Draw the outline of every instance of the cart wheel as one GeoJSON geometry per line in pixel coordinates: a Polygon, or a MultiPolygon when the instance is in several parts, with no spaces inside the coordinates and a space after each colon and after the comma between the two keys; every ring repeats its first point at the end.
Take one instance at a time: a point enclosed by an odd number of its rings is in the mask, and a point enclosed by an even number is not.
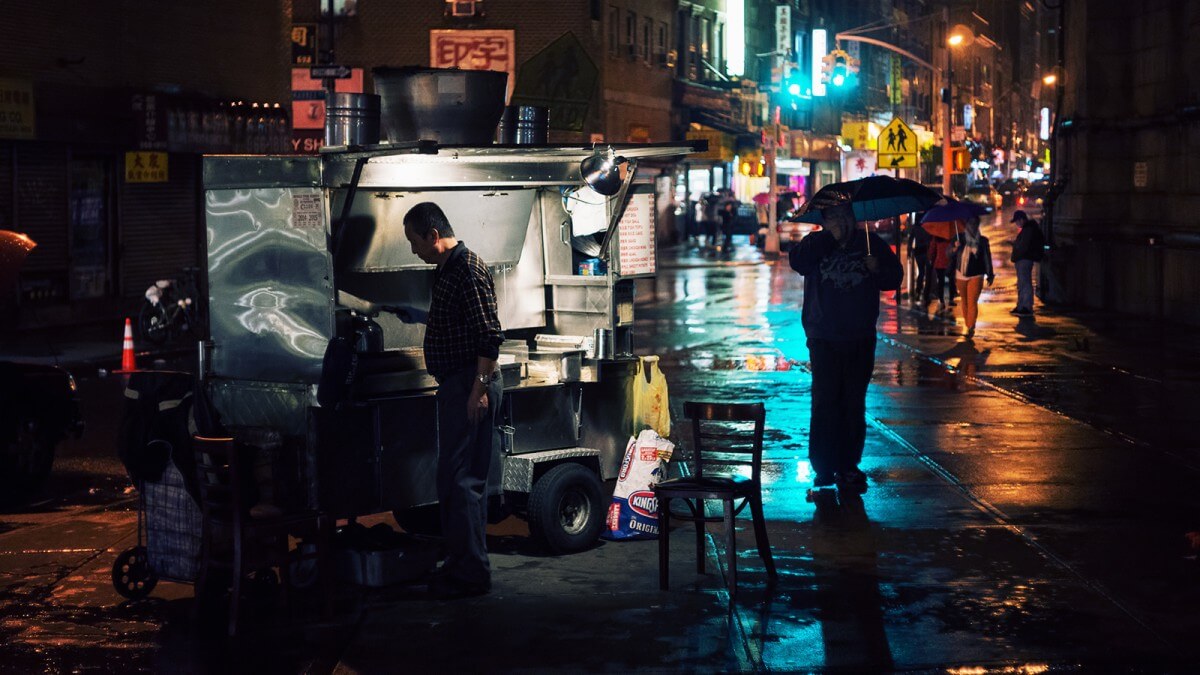
{"type": "Polygon", "coordinates": [[[148,564],[147,551],[144,546],[136,546],[121,553],[114,562],[112,570],[112,579],[115,590],[124,597],[131,600],[137,600],[145,598],[155,588],[158,578],[148,564]]]}
{"type": "Polygon", "coordinates": [[[535,538],[539,539],[554,553],[577,552],[590,547],[597,541],[604,521],[605,512],[601,482],[595,472],[580,464],[568,463],[553,467],[534,484],[528,503],[528,514],[531,531],[535,538]]]}

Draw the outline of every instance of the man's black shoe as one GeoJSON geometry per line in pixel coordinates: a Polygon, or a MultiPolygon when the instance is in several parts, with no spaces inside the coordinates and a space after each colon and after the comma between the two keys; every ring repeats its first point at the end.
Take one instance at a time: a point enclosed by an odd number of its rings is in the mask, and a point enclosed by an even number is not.
{"type": "Polygon", "coordinates": [[[477,583],[471,583],[459,581],[448,576],[436,577],[428,583],[429,593],[437,599],[447,600],[485,595],[491,591],[491,582],[477,583]]]}
{"type": "Polygon", "coordinates": [[[867,482],[866,475],[861,471],[857,469],[850,469],[838,473],[838,481],[839,489],[856,494],[861,494],[865,492],[867,488],[867,482]]]}

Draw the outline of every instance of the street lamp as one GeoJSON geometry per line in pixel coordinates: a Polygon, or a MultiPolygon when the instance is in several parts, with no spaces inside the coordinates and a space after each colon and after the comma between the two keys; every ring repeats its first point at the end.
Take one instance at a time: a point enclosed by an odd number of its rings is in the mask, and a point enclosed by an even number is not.
{"type": "Polygon", "coordinates": [[[945,107],[943,126],[943,193],[949,197],[952,193],[951,179],[953,171],[953,156],[951,148],[953,107],[954,109],[952,54],[954,48],[970,46],[974,41],[974,35],[970,27],[958,23],[948,32],[946,40],[947,49],[946,62],[946,90],[944,95],[945,107]]]}
{"type": "Polygon", "coordinates": [[[1043,83],[1047,86],[1054,86],[1057,81],[1057,75],[1052,72],[1042,78],[1043,83]]]}

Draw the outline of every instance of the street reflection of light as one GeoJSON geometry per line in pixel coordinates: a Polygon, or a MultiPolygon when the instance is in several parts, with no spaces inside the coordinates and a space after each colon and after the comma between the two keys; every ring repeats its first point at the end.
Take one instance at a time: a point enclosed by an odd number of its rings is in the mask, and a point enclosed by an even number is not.
{"type": "Polygon", "coordinates": [[[769,355],[751,354],[744,357],[745,366],[747,370],[761,372],[770,371],[783,372],[790,371],[796,363],[784,356],[771,354],[769,355]]]}
{"type": "Polygon", "coordinates": [[[796,464],[796,482],[804,484],[811,482],[814,476],[810,463],[806,460],[799,460],[796,464]]]}
{"type": "Polygon", "coordinates": [[[1049,671],[1049,667],[1047,664],[1035,663],[1027,664],[1013,665],[1000,667],[966,666],[947,668],[946,672],[952,675],[988,675],[996,673],[1011,673],[1023,675],[1035,675],[1049,671]]]}

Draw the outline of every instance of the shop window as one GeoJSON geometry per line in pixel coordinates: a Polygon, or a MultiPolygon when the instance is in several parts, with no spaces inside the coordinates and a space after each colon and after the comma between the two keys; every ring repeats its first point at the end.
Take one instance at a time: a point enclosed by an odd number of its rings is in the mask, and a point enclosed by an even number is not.
{"type": "Polygon", "coordinates": [[[611,56],[619,56],[620,18],[620,9],[615,6],[610,6],[608,16],[608,51],[611,56]]]}
{"type": "Polygon", "coordinates": [[[626,19],[624,37],[624,43],[627,53],[630,58],[636,57],[637,53],[636,37],[637,29],[637,14],[631,11],[626,13],[626,19]]]}
{"type": "Polygon", "coordinates": [[[69,292],[72,299],[104,297],[110,291],[109,260],[110,163],[103,158],[72,158],[69,165],[70,190],[69,195],[69,251],[70,257],[69,292]]]}
{"type": "Polygon", "coordinates": [[[646,64],[651,64],[651,46],[653,42],[652,38],[653,34],[653,20],[649,18],[643,19],[642,34],[642,39],[639,48],[641,58],[646,64]]]}

